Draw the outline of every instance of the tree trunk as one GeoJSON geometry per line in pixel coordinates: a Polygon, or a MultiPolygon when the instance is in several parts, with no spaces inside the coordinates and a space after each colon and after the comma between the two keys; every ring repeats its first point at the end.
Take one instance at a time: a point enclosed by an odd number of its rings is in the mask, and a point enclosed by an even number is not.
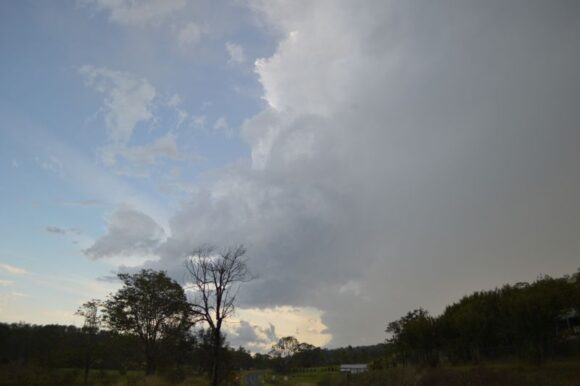
{"type": "Polygon", "coordinates": [[[85,341],[84,364],[84,386],[88,386],[88,380],[90,369],[92,362],[92,353],[94,345],[94,337],[95,336],[91,335],[87,337],[86,336],[85,341]]]}
{"type": "Polygon", "coordinates": [[[220,348],[221,342],[220,335],[220,331],[216,329],[214,333],[213,352],[212,374],[212,378],[211,385],[214,386],[219,386],[219,377],[220,355],[220,348]]]}
{"type": "Polygon", "coordinates": [[[152,348],[150,344],[147,344],[145,349],[146,363],[146,375],[153,375],[155,372],[156,367],[155,364],[155,353],[153,347],[152,348]]]}
{"type": "Polygon", "coordinates": [[[84,386],[88,386],[88,379],[90,367],[90,360],[91,362],[90,356],[88,352],[85,352],[85,356],[84,373],[84,386]]]}
{"type": "Polygon", "coordinates": [[[153,375],[155,372],[155,367],[154,360],[149,354],[146,359],[146,375],[153,375]]]}

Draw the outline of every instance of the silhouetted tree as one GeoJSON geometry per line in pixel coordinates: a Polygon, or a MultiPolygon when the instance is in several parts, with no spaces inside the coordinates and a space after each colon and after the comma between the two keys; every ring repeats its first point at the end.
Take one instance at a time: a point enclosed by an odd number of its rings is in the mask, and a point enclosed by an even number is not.
{"type": "Polygon", "coordinates": [[[251,279],[244,257],[246,250],[243,245],[218,251],[213,248],[202,248],[194,252],[186,262],[186,268],[189,274],[194,292],[193,298],[190,302],[195,316],[198,320],[206,322],[211,332],[213,339],[211,381],[211,386],[218,386],[220,382],[220,363],[223,340],[221,332],[223,322],[234,313],[236,297],[240,284],[251,279]]]}
{"type": "Polygon", "coordinates": [[[440,353],[453,362],[476,362],[483,358],[498,359],[504,356],[515,356],[535,362],[540,362],[555,354],[567,352],[566,346],[573,344],[573,340],[565,339],[563,335],[572,336],[576,334],[569,326],[559,326],[559,317],[564,310],[574,313],[580,309],[580,273],[557,278],[542,276],[532,283],[517,283],[492,290],[475,292],[448,306],[440,316],[431,318],[425,310],[420,309],[410,312],[400,319],[388,324],[387,332],[391,337],[387,340],[395,349],[395,360],[399,362],[430,363],[436,362],[440,353]]]}
{"type": "Polygon", "coordinates": [[[315,349],[315,347],[307,343],[300,343],[294,336],[287,336],[279,339],[277,343],[273,345],[269,353],[269,355],[273,358],[275,365],[277,371],[286,371],[290,369],[292,357],[315,349]]]}
{"type": "Polygon", "coordinates": [[[84,351],[83,360],[84,358],[84,385],[87,386],[89,373],[93,360],[93,353],[96,341],[96,336],[99,331],[102,319],[99,313],[100,301],[95,299],[85,302],[76,312],[76,314],[84,318],[82,330],[85,336],[84,351]]]}
{"type": "Polygon", "coordinates": [[[159,340],[176,330],[185,330],[191,326],[191,308],[188,303],[183,289],[178,283],[168,277],[163,271],[143,270],[135,274],[118,274],[124,285],[116,294],[110,296],[104,303],[104,320],[113,331],[137,335],[141,341],[146,361],[146,371],[148,375],[155,372],[159,340]]]}

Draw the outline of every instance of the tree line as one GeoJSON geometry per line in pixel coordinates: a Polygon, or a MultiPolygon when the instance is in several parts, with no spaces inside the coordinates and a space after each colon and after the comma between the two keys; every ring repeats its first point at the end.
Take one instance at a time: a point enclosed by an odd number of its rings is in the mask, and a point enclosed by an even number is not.
{"type": "Polygon", "coordinates": [[[475,292],[446,307],[441,315],[433,316],[421,308],[409,312],[399,319],[388,323],[387,329],[388,354],[382,365],[413,364],[436,365],[443,361],[450,362],[476,362],[510,357],[538,362],[554,358],[580,354],[579,337],[574,327],[578,325],[578,311],[580,307],[580,271],[574,274],[556,278],[541,276],[531,283],[522,282],[487,291],[475,292]]]}
{"type": "MultiPolygon", "coordinates": [[[[86,332],[81,327],[61,325],[33,325],[22,323],[0,323],[0,365],[10,365],[26,367],[52,369],[85,369],[86,332]]],[[[156,366],[160,374],[182,379],[189,370],[201,374],[209,374],[211,370],[211,355],[212,347],[211,332],[206,329],[193,329],[178,337],[174,336],[161,339],[157,344],[158,354],[156,366]]],[[[122,374],[128,371],[144,370],[146,366],[145,355],[138,337],[130,334],[121,334],[108,330],[100,330],[93,337],[91,357],[91,371],[104,370],[117,370],[122,374]]],[[[234,369],[247,368],[252,367],[253,359],[249,352],[242,348],[232,348],[225,342],[222,347],[222,368],[225,375],[234,369]]]]}
{"type": "Polygon", "coordinates": [[[421,308],[409,312],[399,319],[388,323],[386,330],[388,336],[385,343],[371,346],[326,349],[303,343],[290,336],[281,338],[267,354],[251,354],[243,348],[234,349],[229,346],[222,331],[223,322],[233,314],[238,286],[251,278],[244,259],[245,249],[241,246],[220,251],[210,248],[200,249],[191,255],[185,267],[190,285],[185,288],[161,271],[143,270],[132,274],[124,273],[117,275],[123,285],[117,292],[102,300],[93,299],[83,304],[76,313],[84,319],[83,327],[52,325],[0,324],[0,364],[83,369],[85,386],[91,369],[116,369],[122,372],[143,369],[149,374],[159,371],[171,373],[174,379],[183,379],[186,370],[208,375],[212,385],[226,384],[233,369],[268,368],[283,372],[306,368],[333,366],[345,363],[371,363],[371,368],[405,365],[437,365],[443,362],[463,363],[516,357],[539,362],[547,359],[580,354],[580,335],[575,327],[580,328],[580,272],[558,278],[543,276],[531,283],[518,283],[487,291],[476,292],[447,307],[441,315],[433,316],[421,308]]]}
{"type": "Polygon", "coordinates": [[[222,330],[223,322],[234,313],[236,297],[240,284],[252,279],[245,261],[246,250],[242,245],[219,250],[209,247],[200,248],[189,256],[184,267],[190,286],[185,288],[170,277],[164,272],[144,269],[135,273],[121,273],[117,275],[123,286],[104,300],[93,299],[84,303],[76,312],[85,320],[82,328],[59,326],[31,326],[23,324],[2,325],[0,340],[0,360],[4,363],[36,364],[50,368],[63,367],[83,368],[84,372],[84,385],[88,385],[89,373],[92,367],[128,369],[144,367],[147,375],[155,373],[160,365],[177,369],[196,364],[198,370],[208,374],[212,386],[223,385],[232,367],[243,367],[242,361],[246,361],[251,356],[243,349],[233,350],[227,346],[222,330]]]}

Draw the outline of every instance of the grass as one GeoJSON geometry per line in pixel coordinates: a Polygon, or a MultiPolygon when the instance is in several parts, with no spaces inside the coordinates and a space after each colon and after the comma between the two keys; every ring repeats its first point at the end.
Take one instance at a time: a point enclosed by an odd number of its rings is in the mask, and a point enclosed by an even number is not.
{"type": "MultiPolygon", "coordinates": [[[[83,372],[78,369],[51,369],[28,366],[28,367],[8,365],[0,366],[0,386],[83,386],[83,372]]],[[[89,385],[94,386],[202,386],[208,385],[207,379],[192,374],[188,374],[184,377],[177,377],[169,372],[162,373],[159,375],[147,376],[141,371],[127,371],[125,374],[115,370],[98,370],[92,370],[89,374],[89,385]]]]}
{"type": "Polygon", "coordinates": [[[334,371],[326,371],[322,369],[319,371],[314,371],[310,370],[302,372],[301,371],[297,371],[287,374],[277,374],[270,372],[262,373],[260,380],[261,380],[262,385],[267,386],[281,385],[304,386],[317,386],[322,381],[326,379],[339,380],[344,376],[338,372],[334,371]]]}
{"type": "Polygon", "coordinates": [[[551,362],[539,366],[517,363],[490,363],[477,366],[453,366],[423,369],[413,368],[395,368],[370,372],[352,376],[348,379],[346,375],[333,371],[294,372],[286,375],[275,374],[271,372],[262,373],[262,385],[267,386],[279,386],[283,385],[304,386],[445,386],[580,386],[580,360],[573,361],[551,362]]]}

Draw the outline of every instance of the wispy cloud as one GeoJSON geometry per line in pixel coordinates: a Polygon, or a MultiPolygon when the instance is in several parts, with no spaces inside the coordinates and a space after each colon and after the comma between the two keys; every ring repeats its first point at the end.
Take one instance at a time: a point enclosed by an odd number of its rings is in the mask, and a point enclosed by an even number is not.
{"type": "Polygon", "coordinates": [[[152,142],[138,145],[130,143],[137,128],[142,125],[153,124],[156,118],[154,111],[157,106],[162,105],[175,109],[178,115],[177,127],[186,119],[187,115],[180,107],[181,99],[177,94],[166,100],[158,96],[154,87],[145,78],[140,78],[133,74],[85,65],[78,70],[87,79],[87,84],[98,92],[104,95],[103,108],[108,135],[109,143],[100,149],[100,154],[104,164],[120,174],[140,177],[148,175],[149,168],[157,163],[159,159],[164,158],[174,160],[190,160],[196,158],[186,156],[178,148],[176,135],[170,132],[166,133],[152,142]]]}
{"type": "Polygon", "coordinates": [[[56,226],[48,226],[44,229],[49,233],[50,233],[58,235],[64,235],[71,234],[78,235],[83,234],[81,230],[75,227],[68,228],[64,228],[56,226]]]}
{"type": "Polygon", "coordinates": [[[198,43],[199,43],[204,33],[204,31],[197,23],[193,22],[188,22],[185,26],[180,29],[177,35],[178,43],[182,50],[188,50],[198,43]]]}
{"type": "Polygon", "coordinates": [[[0,263],[0,270],[2,270],[8,273],[18,275],[26,274],[29,272],[24,269],[19,267],[4,263],[0,263]]]}
{"type": "Polygon", "coordinates": [[[45,229],[47,232],[55,234],[59,234],[63,235],[67,233],[68,232],[64,229],[56,226],[47,226],[45,229]]]}
{"type": "Polygon", "coordinates": [[[103,107],[105,114],[105,122],[111,143],[124,145],[129,142],[137,125],[141,123],[148,123],[153,117],[153,103],[156,96],[156,90],[148,81],[133,74],[89,65],[84,65],[78,70],[86,79],[88,85],[105,96],[103,107]]]}
{"type": "Polygon", "coordinates": [[[161,1],[155,0],[142,0],[138,1],[130,0],[77,0],[80,5],[93,7],[94,9],[107,12],[109,15],[109,20],[126,26],[140,26],[152,23],[159,23],[187,5],[185,0],[165,0],[161,1]]]}
{"type": "Polygon", "coordinates": [[[229,58],[228,63],[233,64],[241,64],[241,63],[245,62],[245,56],[243,48],[240,44],[230,42],[226,42],[225,45],[226,51],[228,52],[229,58]]]}
{"type": "Polygon", "coordinates": [[[67,201],[63,202],[63,204],[68,206],[89,207],[95,207],[107,205],[104,201],[96,199],[86,199],[84,200],[77,200],[67,201]]]}
{"type": "Polygon", "coordinates": [[[61,177],[65,176],[64,175],[64,168],[63,164],[61,160],[55,156],[51,155],[43,158],[36,157],[36,161],[41,168],[45,170],[49,171],[61,177]]]}

